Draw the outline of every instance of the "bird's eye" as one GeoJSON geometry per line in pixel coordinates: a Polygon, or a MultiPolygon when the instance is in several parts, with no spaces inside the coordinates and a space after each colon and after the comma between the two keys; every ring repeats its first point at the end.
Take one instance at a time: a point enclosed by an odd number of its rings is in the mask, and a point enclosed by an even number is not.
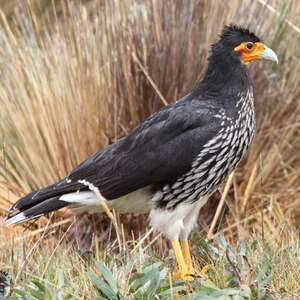
{"type": "Polygon", "coordinates": [[[246,44],[246,47],[249,51],[250,50],[253,48],[253,44],[254,43],[250,42],[246,44]]]}

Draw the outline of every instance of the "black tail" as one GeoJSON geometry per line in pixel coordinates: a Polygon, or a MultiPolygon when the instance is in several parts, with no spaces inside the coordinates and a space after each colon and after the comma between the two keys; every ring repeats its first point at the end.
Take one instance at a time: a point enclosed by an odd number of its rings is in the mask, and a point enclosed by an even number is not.
{"type": "Polygon", "coordinates": [[[68,178],[62,180],[57,183],[37,191],[28,194],[24,197],[20,199],[10,208],[10,212],[6,219],[6,221],[9,225],[14,224],[22,223],[32,219],[37,218],[47,213],[57,210],[70,204],[70,203],[59,199],[62,195],[80,190],[86,190],[87,187],[77,182],[71,182],[68,178]]]}

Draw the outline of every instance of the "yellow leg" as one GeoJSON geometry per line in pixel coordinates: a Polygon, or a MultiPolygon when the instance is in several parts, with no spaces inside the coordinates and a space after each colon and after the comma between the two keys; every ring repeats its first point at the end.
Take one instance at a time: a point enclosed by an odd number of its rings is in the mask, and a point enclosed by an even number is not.
{"type": "Polygon", "coordinates": [[[185,263],[186,263],[187,269],[188,274],[194,275],[195,273],[191,256],[189,246],[188,241],[185,241],[181,242],[182,251],[185,263]]]}
{"type": "Polygon", "coordinates": [[[194,269],[192,260],[189,247],[188,241],[182,241],[181,244],[184,260],[187,266],[187,270],[188,274],[192,275],[195,277],[201,277],[206,274],[209,269],[209,266],[204,266],[200,272],[196,274],[194,269]]]}
{"type": "Polygon", "coordinates": [[[191,276],[188,276],[189,272],[188,273],[188,268],[183,255],[180,244],[178,240],[173,240],[171,241],[174,251],[175,255],[179,268],[179,275],[182,280],[189,280],[191,281],[195,279],[191,276]]]}

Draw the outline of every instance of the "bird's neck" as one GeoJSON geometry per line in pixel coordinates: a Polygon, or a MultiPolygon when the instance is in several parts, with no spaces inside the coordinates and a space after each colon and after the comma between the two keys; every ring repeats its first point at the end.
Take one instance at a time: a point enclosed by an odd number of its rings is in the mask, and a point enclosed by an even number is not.
{"type": "Polygon", "coordinates": [[[227,94],[235,93],[235,91],[240,91],[244,90],[247,91],[251,85],[251,80],[246,67],[240,63],[240,61],[233,60],[232,57],[227,56],[223,55],[214,55],[210,57],[208,66],[205,75],[203,79],[199,85],[205,90],[209,93],[213,93],[222,91],[227,94]]]}

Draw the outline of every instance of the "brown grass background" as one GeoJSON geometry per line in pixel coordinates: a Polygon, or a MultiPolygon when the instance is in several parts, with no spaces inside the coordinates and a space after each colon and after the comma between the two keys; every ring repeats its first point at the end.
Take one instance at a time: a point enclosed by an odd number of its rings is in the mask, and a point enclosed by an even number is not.
{"type": "MultiPolygon", "coordinates": [[[[204,0],[176,1],[100,1],[93,0],[72,2],[57,1],[1,2],[0,61],[0,109],[1,167],[0,229],[2,235],[18,234],[23,228],[9,229],[2,223],[8,207],[19,197],[31,191],[52,183],[65,176],[79,163],[93,153],[123,136],[166,103],[170,103],[188,93],[203,76],[210,44],[215,41],[223,26],[232,23],[248,27],[279,55],[279,65],[266,62],[255,62],[250,65],[256,101],[257,123],[257,134],[251,148],[246,157],[235,172],[226,195],[221,188],[201,211],[197,230],[212,239],[221,227],[229,239],[236,240],[263,230],[263,234],[271,242],[280,243],[283,235],[292,233],[297,237],[300,224],[300,117],[300,65],[299,61],[300,51],[300,10],[298,1],[213,1],[204,0]],[[227,197],[219,213],[215,215],[218,204],[222,194],[227,197]],[[210,229],[214,216],[217,222],[215,227],[210,229]]],[[[111,221],[105,216],[78,216],[70,239],[76,238],[84,250],[89,248],[93,231],[97,233],[96,240],[105,242],[112,233],[111,221]]],[[[142,234],[148,225],[147,216],[128,215],[124,216],[115,215],[127,239],[142,234]]],[[[52,226],[70,223],[73,219],[66,209],[51,216],[52,226]]],[[[48,217],[43,217],[25,232],[39,230],[48,224],[48,217]]],[[[167,246],[160,238],[157,245],[163,253],[167,246]]]]}

